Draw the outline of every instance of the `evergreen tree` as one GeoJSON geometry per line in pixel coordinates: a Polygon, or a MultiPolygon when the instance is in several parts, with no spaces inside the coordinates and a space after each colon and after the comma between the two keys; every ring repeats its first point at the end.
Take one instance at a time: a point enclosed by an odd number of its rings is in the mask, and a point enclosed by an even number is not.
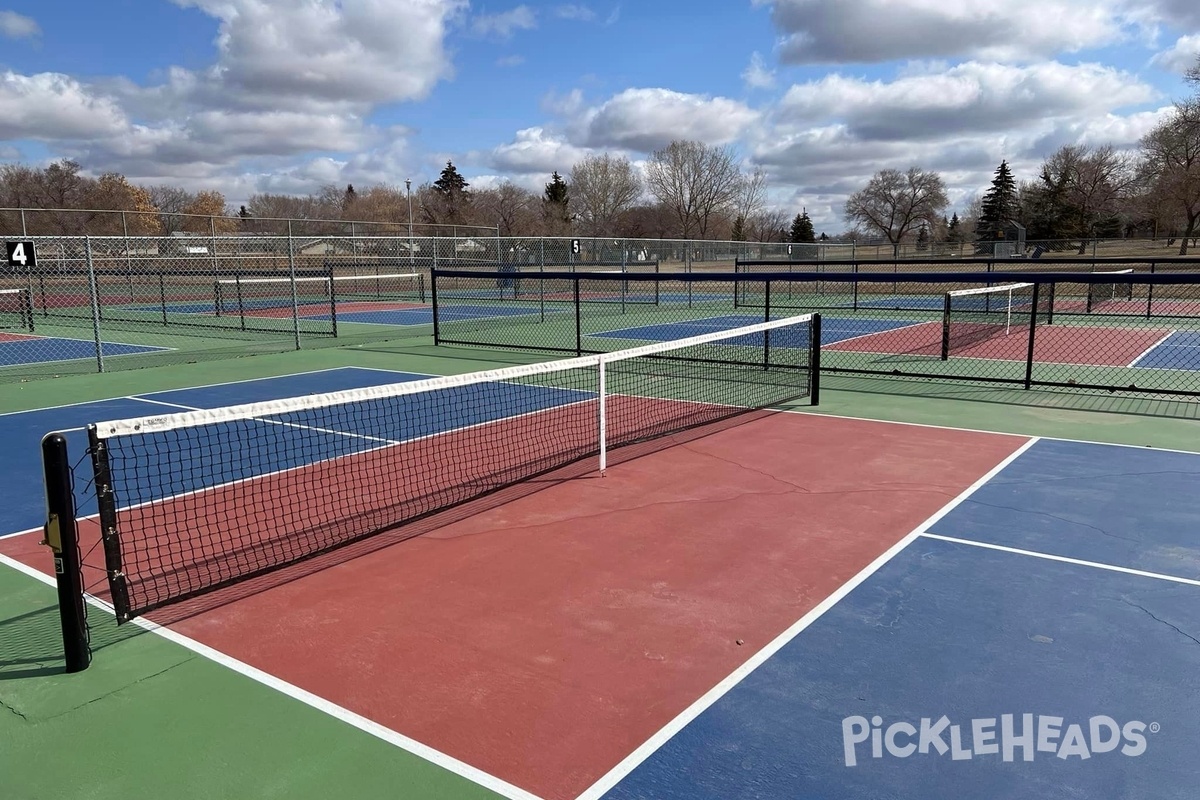
{"type": "Polygon", "coordinates": [[[810,243],[815,242],[815,233],[813,225],[805,209],[793,219],[789,239],[791,242],[802,243],[810,243]]]}
{"type": "Polygon", "coordinates": [[[735,218],[730,236],[732,241],[746,241],[745,220],[745,216],[740,214],[735,218]]]}
{"type": "Polygon", "coordinates": [[[357,198],[357,195],[352,184],[348,184],[344,194],[344,207],[351,207],[357,198]]]}
{"type": "Polygon", "coordinates": [[[450,160],[441,172],[438,180],[434,182],[433,187],[438,193],[447,198],[466,193],[469,185],[450,160]]]}
{"type": "Polygon", "coordinates": [[[962,229],[960,219],[955,211],[946,226],[947,232],[947,241],[953,244],[961,244],[964,240],[964,235],[962,229]]]}
{"type": "Polygon", "coordinates": [[[569,204],[569,186],[555,170],[552,175],[551,181],[545,185],[543,201],[543,213],[546,218],[555,222],[569,223],[570,219],[569,204]]]}
{"type": "Polygon", "coordinates": [[[919,230],[916,242],[917,249],[920,251],[928,250],[930,238],[928,227],[926,225],[922,224],[919,230]]]}
{"type": "Polygon", "coordinates": [[[1006,161],[1002,161],[996,172],[990,188],[981,201],[981,211],[976,228],[977,240],[982,241],[993,241],[1001,238],[1004,224],[1016,216],[1018,209],[1016,186],[1010,169],[1006,161]]]}
{"type": "Polygon", "coordinates": [[[825,242],[829,240],[829,238],[827,234],[823,232],[822,232],[819,237],[818,237],[821,242],[825,242]]]}
{"type": "Polygon", "coordinates": [[[433,183],[433,189],[440,201],[441,213],[441,223],[459,223],[464,215],[464,207],[470,200],[468,189],[469,184],[458,171],[450,160],[441,172],[438,180],[433,183]]]}
{"type": "Polygon", "coordinates": [[[241,205],[237,215],[243,219],[247,219],[251,217],[250,213],[245,205],[241,205]]]}

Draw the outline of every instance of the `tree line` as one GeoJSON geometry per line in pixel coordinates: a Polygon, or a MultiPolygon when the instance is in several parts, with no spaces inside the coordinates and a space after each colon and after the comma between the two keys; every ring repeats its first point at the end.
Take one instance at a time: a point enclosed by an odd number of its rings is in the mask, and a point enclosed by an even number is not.
{"type": "Polygon", "coordinates": [[[39,214],[26,220],[30,235],[170,235],[177,232],[228,233],[254,229],[254,219],[333,220],[379,223],[497,228],[502,236],[560,236],[564,235],[786,241],[795,236],[786,211],[766,207],[766,179],[762,169],[743,170],[734,149],[680,139],[651,154],[643,173],[628,158],[607,153],[587,155],[562,174],[555,170],[540,194],[506,180],[492,187],[473,187],[450,161],[436,179],[419,185],[327,186],[305,196],[260,192],[233,209],[219,191],[192,192],[174,185],[140,186],[113,172],[93,178],[84,174],[78,162],[62,161],[41,169],[13,163],[0,168],[0,206],[13,208],[71,210],[84,213],[39,214]],[[103,211],[133,212],[121,217],[103,211]]]}
{"type": "Polygon", "coordinates": [[[1112,146],[1064,145],[1045,160],[1036,176],[1018,184],[1007,161],[1001,162],[986,193],[969,204],[963,215],[945,216],[949,204],[943,179],[935,172],[913,167],[903,172],[892,169],[880,171],[848,199],[843,214],[854,230],[844,236],[866,235],[881,236],[894,245],[914,241],[919,247],[931,242],[974,243],[978,252],[991,252],[996,242],[1013,238],[1014,222],[1024,227],[1026,240],[1068,242],[1082,253],[1093,239],[1135,236],[1165,240],[1168,248],[1178,242],[1180,256],[1200,237],[1200,60],[1186,73],[1186,80],[1198,89],[1196,96],[1177,102],[1170,113],[1141,140],[1136,151],[1123,153],[1112,146]]]}

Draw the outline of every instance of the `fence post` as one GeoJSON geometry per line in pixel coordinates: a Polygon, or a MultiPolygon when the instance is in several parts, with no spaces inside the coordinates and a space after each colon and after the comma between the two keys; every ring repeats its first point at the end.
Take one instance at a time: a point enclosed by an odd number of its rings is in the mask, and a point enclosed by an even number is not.
{"type": "MultiPolygon", "coordinates": [[[[1150,283],[1147,287],[1146,319],[1150,319],[1152,316],[1152,308],[1154,284],[1150,283]]],[[[1152,261],[1150,265],[1150,274],[1154,274],[1156,271],[1156,263],[1152,261]]]]}
{"type": "Polygon", "coordinates": [[[297,351],[301,349],[298,307],[298,292],[293,238],[292,231],[292,222],[288,219],[288,253],[290,282],[291,288],[294,347],[297,351]]]}
{"type": "Polygon", "coordinates": [[[132,276],[132,265],[130,251],[130,246],[126,213],[123,209],[120,213],[122,222],[124,238],[124,244],[127,268],[127,279],[130,298],[131,303],[135,301],[135,297],[132,276]]]}
{"type": "Polygon", "coordinates": [[[98,371],[102,373],[104,369],[101,329],[101,304],[97,278],[94,266],[92,250],[89,236],[85,236],[85,252],[91,303],[94,342],[98,371]]]}
{"type": "Polygon", "coordinates": [[[1034,282],[1031,302],[1032,306],[1027,349],[1026,368],[1024,386],[1026,390],[1031,390],[1036,331],[1038,326],[1039,306],[1039,292],[1042,284],[1034,282]]]}
{"type": "Polygon", "coordinates": [[[86,669],[90,662],[90,655],[83,588],[83,580],[76,524],[76,513],[72,484],[71,467],[65,437],[59,433],[49,433],[42,439],[43,466],[47,513],[43,543],[49,546],[53,553],[59,606],[60,622],[67,673],[75,673],[86,669]]]}

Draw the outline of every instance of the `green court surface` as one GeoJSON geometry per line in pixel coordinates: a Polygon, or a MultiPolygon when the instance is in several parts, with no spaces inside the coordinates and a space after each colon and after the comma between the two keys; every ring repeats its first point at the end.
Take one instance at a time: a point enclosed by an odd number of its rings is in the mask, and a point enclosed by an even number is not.
{"type": "MultiPolygon", "coordinates": [[[[468,780],[462,764],[439,765],[438,757],[362,719],[327,713],[320,700],[249,669],[212,657],[177,637],[163,637],[131,625],[120,628],[96,608],[90,611],[94,653],[93,664],[85,673],[63,676],[54,588],[6,564],[0,567],[0,799],[19,800],[42,798],[113,798],[145,800],[164,798],[494,798],[486,779],[468,780]]],[[[827,376],[819,408],[797,407],[805,413],[1140,446],[1200,451],[1197,423],[1175,412],[1166,401],[862,377],[827,376]]],[[[427,335],[389,344],[357,345],[9,384],[0,384],[0,412],[6,413],[171,389],[352,366],[432,374],[454,374],[540,360],[542,356],[463,347],[435,347],[427,335]]],[[[504,794],[519,796],[511,787],[499,787],[504,794]]]]}

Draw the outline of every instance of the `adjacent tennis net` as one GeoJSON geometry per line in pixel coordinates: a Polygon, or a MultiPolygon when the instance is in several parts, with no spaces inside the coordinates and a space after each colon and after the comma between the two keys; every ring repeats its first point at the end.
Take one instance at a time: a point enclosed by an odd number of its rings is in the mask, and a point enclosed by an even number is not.
{"type": "Polygon", "coordinates": [[[418,273],[320,277],[238,278],[217,280],[214,285],[214,307],[216,315],[259,316],[276,316],[281,313],[291,314],[294,305],[303,314],[333,314],[337,311],[378,310],[394,307],[397,303],[426,303],[424,275],[418,273]]]}
{"type": "Polygon", "coordinates": [[[1130,282],[1122,282],[1121,276],[1131,276],[1135,273],[1133,269],[1093,272],[1093,274],[1100,275],[1112,276],[1113,283],[1098,283],[1088,284],[1088,292],[1086,308],[1087,313],[1091,313],[1105,304],[1120,301],[1129,301],[1133,299],[1133,286],[1131,277],[1126,280],[1130,282]]]}
{"type": "Polygon", "coordinates": [[[673,434],[806,397],[815,403],[818,396],[820,317],[806,315],[601,355],[246,405],[95,424],[88,428],[109,585],[119,620],[264,573],[404,525],[587,458],[595,457],[603,470],[610,449],[658,439],[668,444],[673,434]]]}
{"type": "Polygon", "coordinates": [[[33,311],[30,291],[24,287],[13,289],[0,289],[0,330],[20,329],[32,332],[34,330],[33,311]]]}
{"type": "Polygon", "coordinates": [[[1017,283],[1000,286],[951,291],[944,295],[941,359],[946,361],[950,355],[959,354],[983,342],[997,337],[1028,333],[1031,324],[1043,324],[1049,321],[1050,298],[1039,299],[1039,287],[1031,283],[1017,283]]]}

